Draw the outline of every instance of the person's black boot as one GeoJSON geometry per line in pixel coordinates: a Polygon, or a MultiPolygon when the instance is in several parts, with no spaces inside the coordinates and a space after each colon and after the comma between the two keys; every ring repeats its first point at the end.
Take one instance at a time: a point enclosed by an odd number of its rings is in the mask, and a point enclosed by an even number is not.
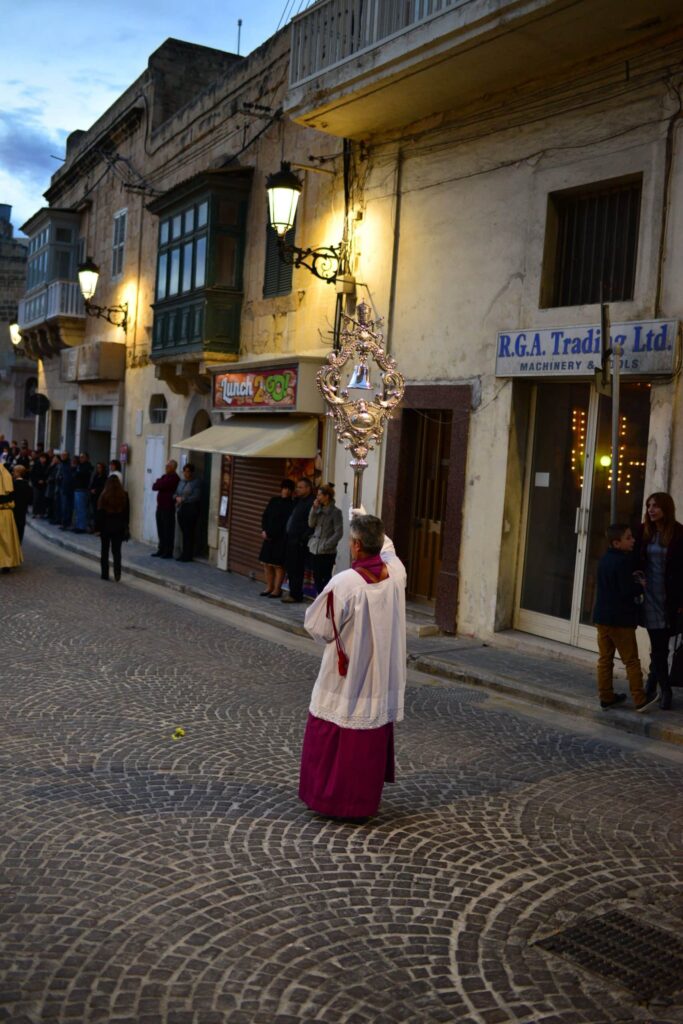
{"type": "Polygon", "coordinates": [[[645,686],[645,694],[648,701],[652,700],[656,697],[657,693],[657,682],[656,677],[648,676],[645,686]]]}
{"type": "Polygon", "coordinates": [[[661,690],[659,704],[661,710],[670,710],[672,707],[672,692],[671,687],[662,685],[661,690]]]}

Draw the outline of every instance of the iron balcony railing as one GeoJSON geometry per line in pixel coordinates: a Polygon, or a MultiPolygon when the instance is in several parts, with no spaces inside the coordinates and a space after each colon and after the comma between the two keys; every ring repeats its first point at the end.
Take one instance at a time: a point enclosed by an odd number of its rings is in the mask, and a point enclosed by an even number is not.
{"type": "Polygon", "coordinates": [[[304,12],[292,22],[292,35],[290,69],[290,86],[294,87],[321,72],[375,47],[379,44],[441,14],[446,10],[467,4],[471,0],[322,0],[304,12]]]}
{"type": "Polygon", "coordinates": [[[36,294],[19,300],[18,307],[18,322],[21,329],[32,327],[55,317],[84,318],[86,314],[82,296],[78,282],[68,281],[53,281],[36,294]]]}

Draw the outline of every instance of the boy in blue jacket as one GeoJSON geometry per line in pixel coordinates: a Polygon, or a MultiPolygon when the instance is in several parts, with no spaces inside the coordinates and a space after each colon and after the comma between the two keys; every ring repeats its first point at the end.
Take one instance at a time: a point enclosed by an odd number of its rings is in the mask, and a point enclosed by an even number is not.
{"type": "Polygon", "coordinates": [[[636,627],[638,623],[638,608],[643,592],[643,578],[636,573],[632,555],[635,539],[628,524],[611,524],[606,532],[609,548],[599,562],[597,572],[597,596],[593,618],[597,628],[599,656],[597,667],[598,694],[601,708],[606,710],[626,701],[626,694],[613,692],[613,668],[615,649],[624,663],[635,710],[642,712],[656,704],[656,697],[649,701],[645,695],[636,639],[636,627]]]}

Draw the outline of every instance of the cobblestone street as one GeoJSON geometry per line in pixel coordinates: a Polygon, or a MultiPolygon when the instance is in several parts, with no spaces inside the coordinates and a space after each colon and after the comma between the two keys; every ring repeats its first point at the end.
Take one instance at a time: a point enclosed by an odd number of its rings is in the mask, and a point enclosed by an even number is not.
{"type": "Polygon", "coordinates": [[[2,1019],[17,1024],[48,1022],[144,1024],[376,1024],[456,1022],[460,1024],[594,1024],[683,1021],[683,991],[644,1002],[628,988],[535,945],[560,928],[617,910],[679,938],[683,924],[683,754],[675,748],[659,752],[648,742],[522,710],[483,692],[412,675],[405,720],[397,729],[397,783],[386,787],[379,817],[365,826],[342,824],[316,817],[297,800],[298,755],[319,654],[309,642],[138,584],[101,582],[95,565],[28,543],[25,567],[0,580],[4,645],[2,676],[2,1019]]]}

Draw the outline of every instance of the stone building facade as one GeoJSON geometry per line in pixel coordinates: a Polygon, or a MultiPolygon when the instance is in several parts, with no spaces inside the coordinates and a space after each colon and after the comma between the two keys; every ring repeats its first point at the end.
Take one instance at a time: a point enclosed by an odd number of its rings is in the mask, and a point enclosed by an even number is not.
{"type": "Polygon", "coordinates": [[[330,345],[340,312],[364,298],[386,322],[385,343],[408,378],[407,398],[365,475],[364,504],[382,513],[409,570],[409,593],[445,629],[485,637],[510,629],[590,649],[595,570],[609,511],[611,402],[593,383],[601,360],[601,296],[612,322],[611,343],[623,346],[620,439],[614,458],[621,518],[638,521],[646,493],[663,488],[683,502],[680,450],[680,221],[683,211],[679,94],[683,83],[683,14],[675,0],[654,0],[645,20],[638,0],[582,0],[570,6],[542,0],[407,5],[320,0],[246,59],[212,51],[206,77],[194,89],[173,87],[174,69],[203,65],[203,51],[170,40],[151,57],[147,71],[94,126],[70,138],[66,160],[46,194],[50,206],[28,225],[39,238],[45,216],[73,225],[80,258],[91,255],[102,269],[95,302],[127,310],[126,331],[65,303],[61,318],[21,323],[27,349],[40,358],[40,388],[49,394],[55,416],[49,425],[53,442],[84,447],[109,422],[108,452],[125,456],[135,537],[154,541],[152,481],[170,454],[196,462],[207,487],[200,547],[217,566],[249,573],[257,569],[258,513],[281,476],[304,472],[337,482],[338,504],[348,509],[353,476],[312,387],[312,374],[330,345]],[[284,268],[266,228],[265,179],[286,159],[304,180],[295,231],[301,247],[346,243],[348,287],[339,290],[300,267],[284,268]]]}
{"type": "Polygon", "coordinates": [[[28,408],[27,403],[36,386],[36,366],[12,343],[9,326],[17,321],[18,302],[25,292],[27,249],[25,241],[15,237],[11,217],[11,207],[3,203],[0,207],[0,433],[10,440],[34,442],[35,418],[28,408]]]}
{"type": "Polygon", "coordinates": [[[283,474],[320,470],[326,426],[308,367],[327,351],[337,303],[334,286],[281,263],[267,225],[265,181],[283,159],[309,166],[295,232],[308,242],[340,237],[343,229],[338,183],[341,146],[320,133],[299,127],[281,116],[289,64],[289,32],[284,30],[246,58],[170,40],[150,57],[147,70],[92,127],[68,137],[66,162],[53,177],[46,195],[48,205],[23,226],[30,238],[29,281],[20,318],[24,348],[39,360],[40,388],[50,397],[49,440],[55,447],[87,451],[93,461],[121,457],[131,501],[131,534],[151,543],[156,539],[154,482],[169,457],[193,461],[204,483],[204,511],[197,541],[199,553],[226,566],[228,532],[248,547],[246,562],[233,542],[232,554],[242,572],[258,569],[259,511],[283,474]],[[211,369],[219,366],[270,381],[288,375],[295,401],[267,402],[237,409],[215,403],[211,369]],[[233,417],[251,438],[256,418],[265,411],[261,424],[282,429],[292,443],[257,445],[256,453],[244,458],[224,432],[193,444],[188,440],[233,417]],[[101,271],[89,314],[99,307],[105,316],[89,315],[78,290],[76,270],[87,256],[101,271]],[[30,265],[46,251],[46,277],[30,265]]]}
{"type": "Polygon", "coordinates": [[[682,11],[677,3],[655,0],[644,18],[641,3],[610,0],[563,5],[544,0],[402,5],[350,4],[347,23],[332,0],[320,0],[293,21],[291,75],[285,110],[299,124],[351,140],[360,178],[353,216],[356,279],[365,283],[377,311],[387,316],[390,349],[409,379],[406,401],[392,423],[378,467],[373,505],[383,513],[408,567],[410,596],[433,607],[440,626],[484,637],[509,628],[591,649],[595,570],[609,519],[612,466],[609,399],[593,386],[594,367],[601,364],[601,293],[610,310],[612,343],[622,345],[618,517],[637,523],[647,494],[662,488],[683,503],[680,345],[683,191],[680,102],[683,80],[682,11]]]}

